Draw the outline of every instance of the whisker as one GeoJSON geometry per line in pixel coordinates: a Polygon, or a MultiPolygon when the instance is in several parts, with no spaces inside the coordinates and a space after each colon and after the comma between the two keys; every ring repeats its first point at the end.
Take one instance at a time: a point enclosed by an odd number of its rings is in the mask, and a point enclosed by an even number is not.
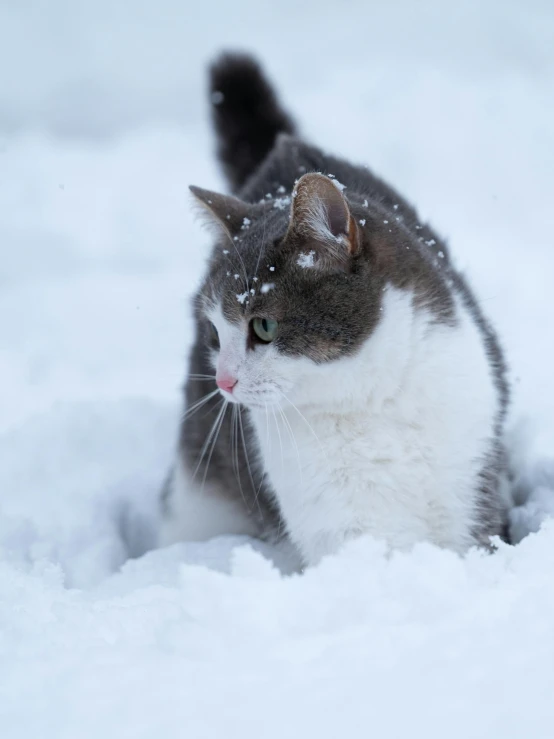
{"type": "Polygon", "coordinates": [[[231,458],[233,469],[240,485],[240,477],[238,473],[238,458],[235,458],[235,431],[236,415],[237,407],[235,403],[232,410],[231,429],[231,458]]]}
{"type": "Polygon", "coordinates": [[[243,490],[238,455],[238,412],[239,406],[235,403],[233,406],[231,430],[231,449],[232,465],[238,484],[241,495],[247,509],[247,510],[251,510],[243,490]]]}
{"type": "Polygon", "coordinates": [[[222,427],[226,411],[228,407],[229,402],[225,400],[224,405],[218,417],[218,423],[216,432],[214,436],[207,462],[205,468],[201,490],[201,493],[203,493],[205,485],[207,474],[211,460],[217,441],[220,432],[222,427]]]}
{"type": "MultiPolygon", "coordinates": [[[[270,437],[269,416],[269,412],[267,403],[264,403],[266,416],[266,444],[268,451],[273,448],[270,445],[270,437]]],[[[282,529],[284,524],[282,515],[279,510],[277,533],[278,539],[281,535],[282,529]]]]}
{"type": "Polygon", "coordinates": [[[318,443],[321,451],[324,451],[320,440],[316,433],[311,425],[305,417],[291,400],[286,396],[284,392],[280,391],[282,395],[298,414],[300,417],[306,424],[314,436],[318,443]]]}
{"type": "Polygon", "coordinates": [[[289,421],[281,407],[278,407],[278,410],[284,423],[284,424],[288,431],[295,448],[297,456],[300,475],[301,483],[302,488],[303,486],[303,473],[301,461],[300,453],[297,441],[294,435],[292,427],[289,421]]]}
{"type": "Polygon", "coordinates": [[[260,247],[257,261],[255,269],[254,276],[257,276],[257,274],[261,258],[263,246],[264,245],[266,228],[267,216],[266,210],[264,207],[264,213],[263,228],[262,239],[260,243],[260,247]]]}
{"type": "Polygon", "coordinates": [[[217,389],[204,396],[186,409],[182,415],[181,420],[184,421],[195,413],[210,400],[220,392],[217,389]]]}
{"type": "Polygon", "coordinates": [[[270,442],[269,421],[269,416],[268,407],[267,403],[264,402],[265,411],[266,417],[266,446],[269,451],[270,448],[270,442]]]}
{"type": "Polygon", "coordinates": [[[223,407],[220,409],[218,414],[202,447],[200,454],[200,458],[192,476],[193,481],[194,480],[203,460],[207,450],[215,432],[218,423],[226,407],[225,404],[226,402],[224,398],[221,398],[221,402],[217,405],[223,404],[223,407]]]}
{"type": "Polygon", "coordinates": [[[238,417],[239,421],[239,426],[243,445],[246,463],[255,496],[255,502],[258,508],[262,521],[263,523],[263,514],[258,500],[258,496],[256,492],[256,486],[254,481],[250,464],[249,460],[247,446],[244,431],[242,420],[242,412],[239,407],[238,417]]]}
{"type": "Polygon", "coordinates": [[[248,278],[248,274],[243,260],[234,240],[231,235],[225,232],[237,255],[241,263],[244,274],[245,284],[245,290],[248,291],[249,287],[248,278]]]}
{"type": "Polygon", "coordinates": [[[278,421],[275,413],[275,409],[272,407],[273,416],[275,421],[277,431],[281,450],[282,466],[283,469],[284,467],[284,457],[282,441],[278,421]]]}

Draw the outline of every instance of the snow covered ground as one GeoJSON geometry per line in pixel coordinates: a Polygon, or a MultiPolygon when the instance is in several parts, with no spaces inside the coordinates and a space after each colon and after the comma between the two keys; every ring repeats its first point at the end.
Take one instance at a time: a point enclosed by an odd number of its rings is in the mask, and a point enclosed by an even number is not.
{"type": "Polygon", "coordinates": [[[427,546],[387,559],[378,543],[361,540],[303,575],[282,576],[270,561],[287,562],[255,543],[229,539],[153,551],[156,495],[173,449],[190,327],[188,299],[199,279],[208,243],[188,208],[187,184],[223,187],[214,162],[203,93],[205,63],[220,48],[244,48],[258,52],[310,139],[356,160],[364,160],[399,187],[449,239],[454,253],[473,279],[487,311],[499,328],[511,363],[515,392],[511,418],[523,476],[535,491],[522,525],[538,526],[544,508],[554,510],[553,268],[554,196],[554,8],[549,0],[447,3],[442,0],[371,2],[194,3],[163,0],[150,3],[36,1],[0,4],[0,734],[5,739],[241,737],[486,737],[550,739],[554,734],[554,523],[490,557],[473,551],[464,559],[427,546]]]}

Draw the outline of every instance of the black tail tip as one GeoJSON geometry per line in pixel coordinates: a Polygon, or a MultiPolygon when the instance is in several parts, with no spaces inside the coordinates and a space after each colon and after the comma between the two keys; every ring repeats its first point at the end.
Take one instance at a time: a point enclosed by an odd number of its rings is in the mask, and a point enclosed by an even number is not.
{"type": "Polygon", "coordinates": [[[210,91],[213,105],[223,105],[227,108],[232,107],[238,107],[243,108],[249,105],[258,105],[262,101],[275,103],[275,95],[260,66],[256,59],[247,53],[235,52],[224,52],[213,62],[210,68],[210,91]]]}
{"type": "Polygon", "coordinates": [[[209,88],[212,106],[212,117],[218,141],[219,158],[233,191],[238,191],[266,157],[274,145],[279,133],[294,133],[294,123],[280,104],[272,86],[255,58],[249,54],[238,52],[223,52],[212,64],[209,71],[209,88]]]}
{"type": "Polygon", "coordinates": [[[212,117],[218,141],[219,158],[233,191],[237,191],[255,171],[270,151],[280,133],[294,133],[294,123],[280,104],[274,91],[257,61],[250,54],[225,52],[214,61],[209,70],[209,88],[212,106],[212,117]]]}

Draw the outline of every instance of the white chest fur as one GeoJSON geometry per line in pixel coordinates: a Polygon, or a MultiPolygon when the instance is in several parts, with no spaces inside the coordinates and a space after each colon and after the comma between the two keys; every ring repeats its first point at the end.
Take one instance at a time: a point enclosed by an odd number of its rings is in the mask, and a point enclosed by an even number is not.
{"type": "Polygon", "coordinates": [[[383,302],[383,320],[357,356],[318,367],[317,378],[297,388],[290,405],[281,410],[251,411],[264,463],[291,536],[309,564],[338,549],[345,540],[366,533],[385,539],[394,548],[406,548],[423,539],[461,552],[473,543],[472,532],[476,516],[477,478],[491,443],[498,400],[482,340],[468,312],[458,304],[457,326],[438,325],[430,314],[413,310],[410,294],[389,288],[383,302]]]}

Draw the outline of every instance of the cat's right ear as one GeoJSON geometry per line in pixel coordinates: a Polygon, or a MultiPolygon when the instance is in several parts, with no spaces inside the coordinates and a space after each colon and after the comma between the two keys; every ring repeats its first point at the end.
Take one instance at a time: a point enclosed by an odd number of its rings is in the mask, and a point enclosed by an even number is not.
{"type": "Polygon", "coordinates": [[[216,231],[223,232],[232,237],[238,234],[249,222],[249,215],[252,215],[252,205],[245,203],[236,197],[217,193],[194,186],[190,186],[190,191],[194,196],[207,225],[214,227],[216,231]]]}
{"type": "Polygon", "coordinates": [[[327,269],[345,269],[351,258],[360,252],[360,233],[351,212],[347,201],[342,192],[343,186],[334,179],[319,173],[307,173],[299,179],[292,194],[292,202],[289,229],[289,233],[308,243],[313,257],[309,266],[327,269]]]}

